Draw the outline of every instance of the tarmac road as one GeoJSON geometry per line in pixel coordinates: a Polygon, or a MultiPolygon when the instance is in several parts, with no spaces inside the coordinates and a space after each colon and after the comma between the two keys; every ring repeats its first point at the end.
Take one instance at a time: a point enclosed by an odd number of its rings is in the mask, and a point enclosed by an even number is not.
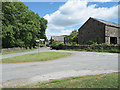
{"type": "MultiPolygon", "coordinates": [[[[106,53],[88,52],[68,51],[61,51],[51,50],[47,49],[49,50],[43,50],[43,52],[69,52],[75,54],[69,57],[58,59],[50,61],[38,62],[21,63],[11,64],[2,64],[2,79],[0,82],[4,83],[3,84],[3,87],[13,87],[17,85],[22,85],[36,83],[34,82],[46,81],[63,78],[76,76],[91,75],[97,74],[106,73],[118,72],[118,54],[112,53],[106,53]]],[[[9,54],[8,56],[10,56],[9,54]]],[[[7,57],[6,55],[5,57],[7,57]]]]}
{"type": "MultiPolygon", "coordinates": [[[[2,60],[4,58],[15,57],[13,56],[18,56],[26,54],[34,53],[38,52],[38,50],[39,49],[34,50],[25,52],[14,53],[8,54],[0,55],[1,58],[2,56],[2,60]]],[[[48,48],[40,48],[40,51],[39,52],[46,52],[47,50],[47,52],[51,50],[48,48]]]]}

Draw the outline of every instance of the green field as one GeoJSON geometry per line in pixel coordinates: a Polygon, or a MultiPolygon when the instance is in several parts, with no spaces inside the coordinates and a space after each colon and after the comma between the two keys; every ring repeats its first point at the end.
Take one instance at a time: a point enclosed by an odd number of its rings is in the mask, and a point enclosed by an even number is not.
{"type": "Polygon", "coordinates": [[[105,74],[97,75],[83,76],[71,78],[64,79],[51,81],[49,82],[40,82],[35,85],[33,85],[19,86],[16,88],[20,87],[18,88],[117,88],[118,86],[118,73],[113,73],[109,74],[105,74]]]}
{"type": "Polygon", "coordinates": [[[40,52],[39,54],[37,53],[27,54],[19,56],[12,57],[8,58],[2,59],[2,63],[16,63],[27,62],[31,62],[44,61],[56,59],[68,56],[72,55],[72,53],[68,53],[58,52],[40,52]]]}

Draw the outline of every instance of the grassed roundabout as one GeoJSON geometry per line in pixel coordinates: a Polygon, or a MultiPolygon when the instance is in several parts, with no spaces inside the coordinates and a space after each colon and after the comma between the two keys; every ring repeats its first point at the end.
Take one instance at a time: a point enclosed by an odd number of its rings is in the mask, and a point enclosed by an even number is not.
{"type": "Polygon", "coordinates": [[[46,61],[60,58],[65,57],[72,55],[72,53],[68,53],[56,52],[39,52],[41,53],[37,53],[27,54],[19,56],[11,57],[3,59],[2,58],[2,63],[18,63],[29,62],[33,62],[46,61]]]}

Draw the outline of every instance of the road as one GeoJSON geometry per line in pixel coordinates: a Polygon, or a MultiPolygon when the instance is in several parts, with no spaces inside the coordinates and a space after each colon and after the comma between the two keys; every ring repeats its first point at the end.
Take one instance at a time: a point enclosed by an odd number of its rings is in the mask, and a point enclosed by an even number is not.
{"type": "MultiPolygon", "coordinates": [[[[97,74],[106,73],[118,72],[118,54],[110,53],[102,53],[90,52],[86,52],[72,51],[48,50],[47,49],[40,52],[68,52],[73,53],[73,55],[68,57],[54,60],[41,62],[33,62],[25,63],[7,64],[2,64],[2,81],[0,81],[1,82],[2,82],[4,87],[13,87],[18,85],[22,85],[35,83],[37,82],[46,81],[63,78],[76,76],[91,75],[97,74]]],[[[36,52],[38,51],[34,51],[32,52],[36,52]]],[[[3,57],[7,57],[7,55],[3,57]]],[[[21,55],[20,52],[19,55],[21,55]]],[[[10,58],[10,55],[8,55],[9,56],[10,58]]],[[[17,53],[16,55],[18,55],[17,53]]]]}
{"type": "MultiPolygon", "coordinates": [[[[38,49],[26,52],[14,53],[8,54],[0,55],[1,58],[2,56],[2,60],[4,58],[15,57],[13,56],[18,56],[26,54],[35,53],[39,51],[37,50],[38,49]]],[[[49,52],[51,50],[48,48],[40,48],[40,51],[39,52],[47,52],[45,51],[49,52]]]]}

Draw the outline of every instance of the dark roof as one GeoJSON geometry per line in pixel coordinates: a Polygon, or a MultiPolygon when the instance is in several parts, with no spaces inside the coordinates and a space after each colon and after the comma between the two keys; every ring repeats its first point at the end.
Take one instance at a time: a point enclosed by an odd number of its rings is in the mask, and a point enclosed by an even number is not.
{"type": "Polygon", "coordinates": [[[51,39],[55,41],[59,41],[64,42],[64,37],[66,36],[51,36],[51,39]]]}
{"type": "Polygon", "coordinates": [[[115,27],[120,27],[120,24],[118,24],[111,22],[105,21],[103,20],[90,17],[91,18],[100,22],[107,25],[115,27]]]}

